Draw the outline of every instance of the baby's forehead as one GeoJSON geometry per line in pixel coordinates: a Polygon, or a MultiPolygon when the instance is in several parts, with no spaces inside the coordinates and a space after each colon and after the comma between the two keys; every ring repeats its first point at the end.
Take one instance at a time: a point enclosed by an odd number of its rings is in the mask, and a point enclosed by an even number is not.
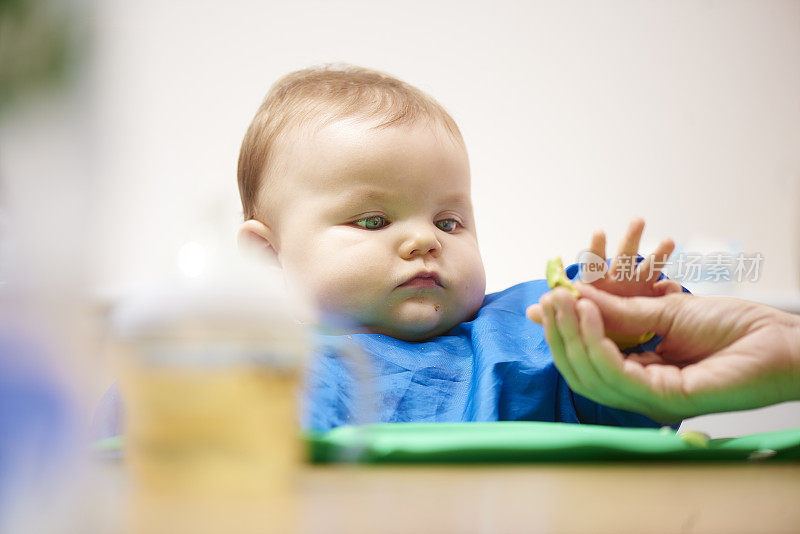
{"type": "Polygon", "coordinates": [[[293,143],[308,144],[317,147],[324,144],[348,145],[367,150],[370,144],[380,139],[390,139],[417,138],[431,134],[439,143],[456,146],[465,149],[462,138],[451,133],[444,122],[428,116],[405,122],[387,123],[380,117],[362,117],[358,116],[330,117],[314,117],[287,127],[281,141],[285,143],[293,143]]]}
{"type": "Polygon", "coordinates": [[[369,181],[373,178],[381,180],[406,181],[417,177],[421,180],[415,185],[422,186],[427,182],[421,178],[427,177],[431,181],[459,176],[463,178],[463,186],[469,188],[469,166],[466,152],[462,145],[449,138],[447,133],[435,125],[423,124],[402,125],[378,128],[355,121],[337,121],[322,128],[305,142],[300,142],[297,146],[300,153],[296,155],[295,162],[303,164],[303,168],[321,173],[327,181],[347,180],[347,186],[354,182],[369,181]]]}
{"type": "Polygon", "coordinates": [[[270,211],[282,211],[309,197],[349,199],[354,205],[358,199],[369,200],[398,201],[402,195],[408,202],[442,197],[445,193],[462,198],[464,204],[471,206],[469,164],[463,144],[452,138],[446,128],[434,123],[422,122],[383,126],[376,120],[366,121],[355,117],[326,122],[312,122],[298,127],[283,138],[270,173],[271,183],[262,197],[270,206],[270,211]]]}

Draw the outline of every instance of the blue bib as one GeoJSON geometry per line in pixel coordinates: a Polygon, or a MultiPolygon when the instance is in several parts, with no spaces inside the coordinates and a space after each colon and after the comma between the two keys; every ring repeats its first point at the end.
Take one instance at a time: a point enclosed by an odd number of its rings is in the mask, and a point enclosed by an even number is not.
{"type": "MultiPolygon", "coordinates": [[[[659,423],[639,414],[603,406],[573,392],[555,367],[542,327],[526,318],[526,309],[549,290],[545,280],[533,280],[487,296],[473,320],[459,324],[443,335],[421,342],[406,342],[382,334],[316,335],[317,349],[312,356],[307,372],[302,419],[304,428],[325,431],[342,425],[375,422],[434,422],[541,421],[596,424],[632,427],[660,427],[659,423]],[[362,363],[348,353],[347,344],[354,344],[363,351],[362,363]]],[[[653,350],[661,339],[657,336],[635,350],[653,350]]],[[[573,264],[566,272],[574,279],[578,266],[573,264]]]]}

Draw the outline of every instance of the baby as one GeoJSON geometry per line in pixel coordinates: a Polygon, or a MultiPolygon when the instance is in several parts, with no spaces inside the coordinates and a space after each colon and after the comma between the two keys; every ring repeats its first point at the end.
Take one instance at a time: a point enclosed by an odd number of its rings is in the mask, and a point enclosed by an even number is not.
{"type": "MultiPolygon", "coordinates": [[[[386,74],[353,66],[313,68],[291,73],[275,83],[246,132],[239,157],[238,182],[245,218],[239,232],[240,245],[266,253],[282,270],[291,287],[299,288],[323,316],[355,327],[349,336],[319,336],[320,346],[310,365],[304,427],[322,431],[356,421],[358,379],[336,344],[343,338],[359,344],[374,374],[374,417],[380,422],[531,420],[635,426],[659,426],[646,416],[602,406],[572,392],[555,367],[541,327],[526,318],[525,311],[549,289],[541,279],[485,296],[485,279],[470,196],[470,173],[466,147],[456,124],[442,106],[421,91],[386,74]]],[[[605,245],[596,234],[592,249],[605,258],[605,245]]],[[[639,239],[634,229],[632,253],[635,257],[639,239]]],[[[660,340],[656,338],[641,348],[652,349],[660,340]]],[[[567,274],[575,278],[578,266],[572,265],[567,274]]]]}
{"type": "Polygon", "coordinates": [[[420,91],[391,77],[363,69],[349,68],[345,70],[307,70],[288,75],[275,85],[249,128],[241,150],[238,179],[246,222],[241,226],[240,239],[271,252],[294,287],[302,288],[321,312],[349,318],[371,331],[407,341],[420,341],[440,335],[474,316],[484,300],[485,276],[480,255],[470,197],[470,175],[466,149],[457,126],[444,109],[420,91]]]}

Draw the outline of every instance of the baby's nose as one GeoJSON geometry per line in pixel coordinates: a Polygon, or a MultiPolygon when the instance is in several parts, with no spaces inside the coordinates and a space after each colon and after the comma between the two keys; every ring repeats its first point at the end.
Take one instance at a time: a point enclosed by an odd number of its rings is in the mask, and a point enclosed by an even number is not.
{"type": "Polygon", "coordinates": [[[415,228],[406,238],[400,246],[400,253],[402,257],[407,258],[418,256],[424,256],[430,253],[436,256],[441,249],[441,244],[433,228],[429,229],[415,228]]]}

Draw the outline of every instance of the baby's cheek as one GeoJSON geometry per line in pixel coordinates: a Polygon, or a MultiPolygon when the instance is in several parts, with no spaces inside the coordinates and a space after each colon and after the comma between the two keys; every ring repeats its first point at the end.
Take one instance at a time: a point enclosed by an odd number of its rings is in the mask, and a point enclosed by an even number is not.
{"type": "Polygon", "coordinates": [[[463,298],[471,302],[477,298],[483,299],[485,291],[485,272],[480,257],[475,250],[471,253],[458,263],[458,282],[459,290],[463,298]]]}
{"type": "Polygon", "coordinates": [[[475,273],[470,286],[468,286],[468,293],[470,297],[470,301],[479,305],[482,303],[485,297],[486,284],[485,273],[481,267],[480,271],[475,273]]]}
{"type": "Polygon", "coordinates": [[[324,272],[320,272],[315,281],[315,293],[318,304],[328,310],[355,315],[359,315],[364,312],[378,300],[377,295],[372,295],[373,285],[367,272],[349,265],[333,263],[327,265],[324,272]]]}

